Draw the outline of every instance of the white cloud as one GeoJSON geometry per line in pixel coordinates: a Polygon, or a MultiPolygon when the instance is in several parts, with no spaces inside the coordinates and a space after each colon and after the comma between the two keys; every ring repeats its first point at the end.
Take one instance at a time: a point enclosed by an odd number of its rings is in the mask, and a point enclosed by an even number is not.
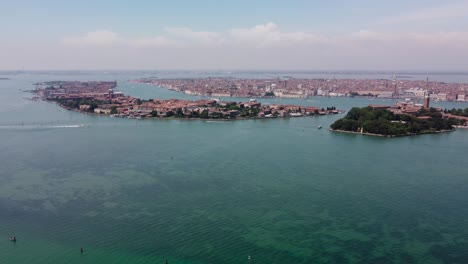
{"type": "Polygon", "coordinates": [[[233,29],[230,31],[230,35],[233,40],[237,42],[246,43],[254,43],[262,45],[278,44],[305,43],[317,43],[321,42],[326,41],[327,38],[325,36],[321,36],[306,32],[296,31],[298,32],[285,32],[281,31],[279,27],[273,22],[269,22],[269,23],[257,25],[251,28],[245,29],[233,29]]]}
{"type": "Polygon", "coordinates": [[[390,24],[397,23],[434,20],[443,19],[457,18],[464,17],[468,16],[468,1],[463,3],[454,3],[436,7],[432,7],[424,8],[408,13],[396,16],[384,18],[381,22],[390,24]]]}
{"type": "Polygon", "coordinates": [[[147,38],[138,38],[131,40],[127,40],[127,43],[132,46],[137,47],[160,47],[172,45],[176,45],[177,43],[171,40],[164,36],[155,36],[157,37],[147,38]]]}
{"type": "Polygon", "coordinates": [[[234,41],[241,42],[266,44],[275,41],[280,41],[280,33],[276,24],[271,22],[265,24],[257,25],[251,28],[245,29],[233,29],[229,32],[234,41]]]}
{"type": "Polygon", "coordinates": [[[16,54],[6,54],[11,64],[28,65],[28,60],[32,64],[47,62],[50,68],[66,65],[71,68],[125,68],[140,69],[145,68],[190,69],[401,69],[468,70],[468,53],[465,48],[468,44],[468,32],[426,32],[400,33],[370,30],[362,30],[340,35],[317,34],[306,31],[285,31],[274,23],[270,22],[247,28],[237,28],[224,32],[196,31],[189,28],[167,28],[161,36],[130,38],[110,31],[102,30],[91,32],[80,37],[65,38],[61,41],[62,45],[39,45],[9,48],[3,50],[17,50],[16,54]]]}
{"type": "Polygon", "coordinates": [[[215,32],[203,31],[195,31],[189,28],[166,28],[165,31],[172,36],[192,41],[204,43],[209,44],[218,44],[223,42],[223,38],[222,38],[220,33],[215,32]]]}
{"type": "Polygon", "coordinates": [[[169,36],[142,37],[138,38],[126,38],[122,37],[118,34],[108,30],[98,30],[87,33],[83,36],[62,38],[61,42],[63,45],[75,46],[79,45],[84,46],[106,46],[121,45],[137,47],[155,47],[184,44],[219,44],[223,42],[223,39],[220,33],[204,31],[194,31],[188,28],[166,28],[165,30],[169,36]]]}
{"type": "Polygon", "coordinates": [[[80,37],[69,37],[62,39],[61,43],[68,45],[98,45],[102,46],[115,44],[121,42],[122,38],[118,34],[108,30],[95,30],[97,31],[90,32],[80,37]]]}

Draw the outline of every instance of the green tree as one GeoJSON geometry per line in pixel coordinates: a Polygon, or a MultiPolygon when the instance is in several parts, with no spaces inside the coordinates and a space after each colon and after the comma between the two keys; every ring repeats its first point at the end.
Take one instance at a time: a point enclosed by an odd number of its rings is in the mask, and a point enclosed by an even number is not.
{"type": "Polygon", "coordinates": [[[206,109],[202,111],[199,116],[204,119],[208,118],[208,109],[207,111],[206,109]]]}
{"type": "Polygon", "coordinates": [[[176,111],[175,116],[180,118],[184,117],[184,114],[181,108],[177,108],[176,111]]]}
{"type": "Polygon", "coordinates": [[[117,114],[118,113],[117,108],[116,106],[112,106],[111,108],[111,112],[109,113],[113,114],[117,114]]]}
{"type": "Polygon", "coordinates": [[[442,113],[432,110],[428,110],[420,111],[418,114],[422,116],[429,116],[432,118],[426,119],[419,119],[413,116],[407,115],[396,115],[392,112],[387,110],[374,110],[368,106],[364,108],[352,108],[344,118],[338,120],[331,125],[331,128],[335,130],[356,131],[362,128],[364,132],[385,135],[405,135],[409,133],[418,133],[431,132],[443,130],[448,130],[452,129],[452,125],[455,124],[453,120],[449,120],[442,118],[442,113]]]}
{"type": "Polygon", "coordinates": [[[98,108],[98,104],[95,102],[91,102],[89,105],[91,106],[88,108],[88,112],[94,112],[94,109],[98,108]]]}

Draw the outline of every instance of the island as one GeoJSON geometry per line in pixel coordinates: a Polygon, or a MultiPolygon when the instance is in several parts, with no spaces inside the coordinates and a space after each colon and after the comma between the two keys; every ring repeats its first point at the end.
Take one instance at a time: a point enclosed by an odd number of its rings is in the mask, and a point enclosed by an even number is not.
{"type": "Polygon", "coordinates": [[[250,99],[246,102],[224,101],[217,99],[203,99],[194,101],[175,99],[164,100],[160,99],[150,99],[146,100],[129,96],[119,91],[115,91],[118,82],[112,81],[91,81],[87,82],[73,81],[54,81],[52,82],[36,83],[36,89],[31,91],[37,95],[32,99],[43,100],[56,103],[66,109],[95,114],[117,117],[141,119],[146,118],[175,118],[198,119],[219,119],[228,120],[243,119],[299,117],[317,115],[337,114],[343,112],[333,107],[321,108],[310,106],[303,106],[284,104],[263,105],[255,99],[250,99]]]}
{"type": "Polygon", "coordinates": [[[269,97],[292,98],[307,98],[315,96],[334,97],[363,97],[423,100],[426,95],[433,101],[468,101],[464,91],[468,91],[468,83],[449,83],[426,80],[410,80],[404,76],[396,76],[386,79],[352,79],[318,78],[313,79],[285,76],[274,78],[245,78],[223,77],[183,78],[170,79],[152,77],[132,80],[128,82],[151,85],[187,94],[211,97],[247,97],[254,98],[269,97]]]}
{"type": "Polygon", "coordinates": [[[330,130],[336,132],[343,132],[375,136],[388,137],[408,136],[424,134],[448,132],[453,131],[455,126],[461,126],[466,124],[466,120],[449,116],[440,108],[427,107],[415,105],[410,105],[405,102],[400,102],[394,106],[372,105],[362,108],[353,108],[348,112],[346,116],[338,120],[331,125],[330,130]]]}

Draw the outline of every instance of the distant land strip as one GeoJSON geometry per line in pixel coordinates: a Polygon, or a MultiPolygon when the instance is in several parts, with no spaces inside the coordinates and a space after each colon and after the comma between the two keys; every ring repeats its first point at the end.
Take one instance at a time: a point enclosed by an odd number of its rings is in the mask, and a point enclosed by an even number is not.
{"type": "Polygon", "coordinates": [[[318,115],[338,114],[344,112],[332,106],[325,109],[312,106],[302,106],[286,104],[279,104],[263,105],[255,99],[251,99],[246,102],[224,101],[217,99],[205,99],[193,101],[189,100],[171,99],[167,100],[155,99],[145,100],[129,96],[113,89],[117,87],[117,82],[90,81],[86,82],[74,81],[54,81],[48,82],[36,83],[36,89],[30,91],[36,94],[33,100],[43,100],[57,103],[62,107],[70,110],[116,117],[141,119],[146,118],[175,118],[198,119],[220,119],[224,120],[270,118],[282,118],[318,115]]]}

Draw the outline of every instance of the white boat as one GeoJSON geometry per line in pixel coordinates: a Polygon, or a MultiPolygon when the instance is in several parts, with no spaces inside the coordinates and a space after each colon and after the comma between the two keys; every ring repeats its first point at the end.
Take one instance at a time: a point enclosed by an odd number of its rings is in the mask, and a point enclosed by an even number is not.
{"type": "Polygon", "coordinates": [[[321,129],[323,127],[320,125],[319,124],[318,129],[321,129]]]}

